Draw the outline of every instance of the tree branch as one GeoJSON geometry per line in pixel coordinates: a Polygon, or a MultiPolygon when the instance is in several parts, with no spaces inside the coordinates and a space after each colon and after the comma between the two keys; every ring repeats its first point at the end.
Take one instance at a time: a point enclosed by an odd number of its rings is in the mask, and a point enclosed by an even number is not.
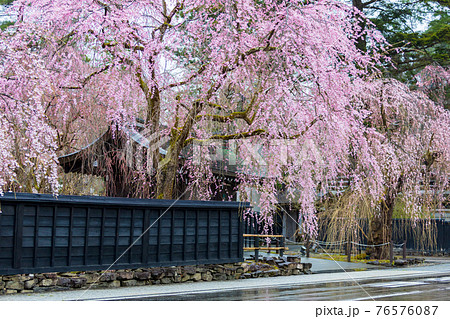
{"type": "MultiPolygon", "coordinates": [[[[248,117],[248,115],[253,108],[255,104],[258,94],[261,90],[258,91],[258,92],[254,94],[251,101],[245,111],[237,112],[232,112],[231,114],[227,115],[219,115],[209,114],[199,115],[195,118],[198,120],[205,118],[209,119],[213,121],[224,123],[226,123],[235,119],[242,119],[249,125],[251,125],[255,118],[256,114],[255,112],[251,118],[248,117]]],[[[210,105],[220,109],[224,109],[220,106],[216,105],[211,105],[211,103],[208,104],[210,105]]]]}
{"type": "Polygon", "coordinates": [[[323,116],[321,114],[320,116],[312,120],[310,124],[300,133],[289,137],[289,139],[296,139],[302,136],[316,123],[320,120],[323,120],[323,116]]]}
{"type": "Polygon", "coordinates": [[[101,69],[94,72],[89,75],[83,80],[81,82],[81,86],[61,86],[58,88],[65,89],[82,89],[93,77],[106,71],[110,68],[110,65],[107,65],[101,69]]]}
{"type": "Polygon", "coordinates": [[[224,135],[216,134],[218,135],[212,135],[210,138],[201,140],[200,139],[192,138],[186,140],[184,146],[186,146],[190,144],[190,143],[194,141],[201,142],[205,142],[216,139],[224,140],[228,140],[241,139],[250,137],[255,136],[259,136],[267,134],[268,133],[264,130],[262,129],[258,129],[253,131],[247,132],[243,132],[234,134],[224,135]]]}
{"type": "MultiPolygon", "coordinates": [[[[264,47],[258,47],[250,49],[236,57],[233,68],[225,65],[222,68],[222,74],[233,70],[239,65],[239,59],[245,60],[245,58],[251,55],[261,51],[265,52],[269,52],[277,50],[277,47],[272,47],[268,44],[264,47]]],[[[206,69],[206,68],[210,63],[202,65],[198,71],[192,75],[186,80],[168,85],[162,88],[161,90],[166,90],[166,89],[184,85],[189,83],[192,80],[203,73],[206,69]]],[[[269,32],[268,39],[267,41],[269,42],[273,35],[275,30],[271,30],[273,31],[269,32]]]]}

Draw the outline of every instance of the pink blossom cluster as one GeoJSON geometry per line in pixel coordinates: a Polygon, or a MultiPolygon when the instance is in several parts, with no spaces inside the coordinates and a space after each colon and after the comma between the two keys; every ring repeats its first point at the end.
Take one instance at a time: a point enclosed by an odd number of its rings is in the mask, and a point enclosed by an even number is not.
{"type": "MultiPolygon", "coordinates": [[[[273,213],[278,201],[277,194],[281,184],[289,201],[299,203],[306,230],[313,235],[317,232],[317,218],[314,204],[318,193],[327,193],[329,184],[344,176],[349,179],[354,193],[369,197],[375,206],[389,185],[393,185],[401,174],[406,180],[405,194],[415,197],[420,181],[421,155],[425,150],[441,152],[439,170],[448,173],[448,112],[422,94],[409,91],[407,87],[395,81],[380,79],[378,68],[383,61],[384,39],[369,23],[363,31],[357,23],[365,18],[343,2],[331,0],[303,1],[160,0],[105,1],[75,0],[15,0],[12,10],[17,16],[17,23],[1,35],[0,122],[0,188],[13,179],[20,165],[33,171],[38,182],[46,177],[56,191],[56,138],[70,125],[74,141],[88,141],[88,134],[111,122],[118,124],[119,129],[139,116],[146,118],[146,125],[151,127],[152,117],[158,122],[150,130],[159,130],[171,138],[168,153],[181,155],[181,148],[194,141],[236,140],[239,157],[245,161],[238,174],[242,199],[248,198],[253,190],[260,192],[260,216],[268,232],[273,222],[273,213]],[[366,36],[368,51],[363,53],[356,46],[359,36],[366,36]],[[266,164],[261,165],[248,143],[260,146],[258,152],[266,164]],[[274,140],[286,141],[276,144],[274,140]]],[[[218,189],[210,184],[220,184],[207,164],[197,165],[188,157],[182,170],[196,192],[206,199],[218,189]]]]}

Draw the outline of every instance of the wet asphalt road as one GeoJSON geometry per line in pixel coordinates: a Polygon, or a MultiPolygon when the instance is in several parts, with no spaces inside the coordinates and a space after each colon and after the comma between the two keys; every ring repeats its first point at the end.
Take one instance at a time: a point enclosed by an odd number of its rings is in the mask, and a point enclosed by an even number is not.
{"type": "Polygon", "coordinates": [[[318,301],[369,300],[386,301],[422,301],[426,300],[441,301],[450,301],[450,276],[443,276],[430,276],[418,277],[411,279],[406,279],[392,280],[388,279],[378,280],[371,280],[360,282],[338,282],[309,285],[250,289],[237,289],[229,291],[203,292],[161,295],[159,296],[132,298],[126,300],[159,301],[257,301],[306,301],[311,300],[318,301]]]}

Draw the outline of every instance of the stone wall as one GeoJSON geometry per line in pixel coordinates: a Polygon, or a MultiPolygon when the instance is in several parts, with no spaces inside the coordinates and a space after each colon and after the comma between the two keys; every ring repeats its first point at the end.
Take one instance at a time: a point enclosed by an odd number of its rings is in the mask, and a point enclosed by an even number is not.
{"type": "Polygon", "coordinates": [[[100,288],[112,288],[190,282],[230,280],[265,277],[297,275],[310,273],[311,263],[301,263],[300,256],[288,256],[279,258],[266,257],[260,262],[250,262],[216,265],[201,265],[134,269],[102,271],[94,271],[13,275],[0,276],[0,294],[28,293],[69,290],[73,289],[100,288]]]}

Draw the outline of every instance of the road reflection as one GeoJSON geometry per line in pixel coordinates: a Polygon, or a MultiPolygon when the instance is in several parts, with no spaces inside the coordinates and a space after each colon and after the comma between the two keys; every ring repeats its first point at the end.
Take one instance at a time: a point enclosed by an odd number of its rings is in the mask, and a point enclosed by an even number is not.
{"type": "Polygon", "coordinates": [[[334,301],[347,300],[376,300],[409,301],[419,301],[428,300],[439,301],[441,300],[446,301],[450,300],[450,276],[442,276],[440,277],[420,277],[408,280],[394,280],[390,279],[367,281],[360,282],[359,285],[354,282],[337,282],[311,285],[295,286],[282,286],[266,288],[248,289],[237,289],[211,292],[174,294],[161,296],[141,297],[127,300],[166,301],[268,301],[304,301],[313,300],[317,301],[326,300],[334,301]]]}

